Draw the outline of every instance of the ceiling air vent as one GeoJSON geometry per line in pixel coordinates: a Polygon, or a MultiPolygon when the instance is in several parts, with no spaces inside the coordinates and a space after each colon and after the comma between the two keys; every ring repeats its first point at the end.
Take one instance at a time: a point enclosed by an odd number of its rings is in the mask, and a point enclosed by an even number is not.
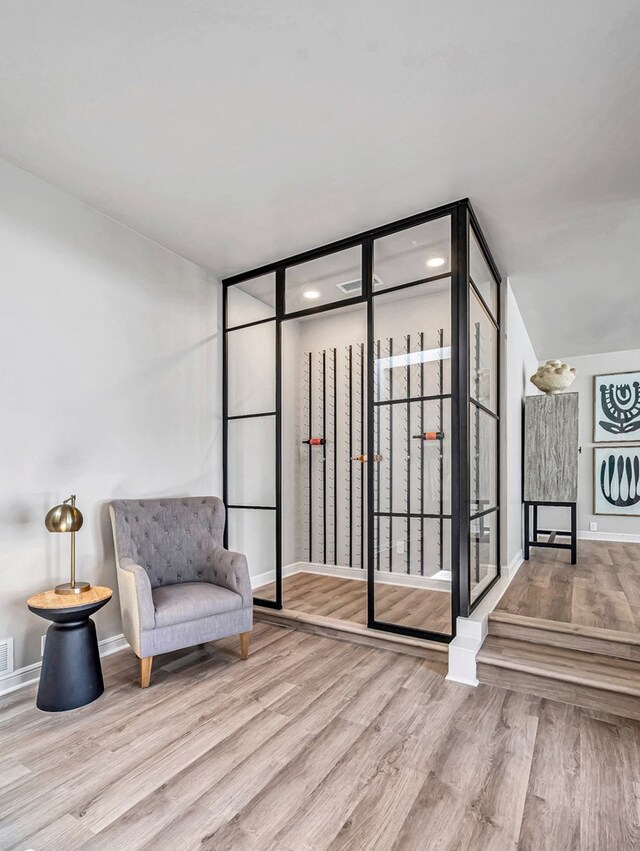
{"type": "Polygon", "coordinates": [[[13,650],[13,638],[8,638],[6,639],[0,640],[0,675],[12,673],[14,669],[13,650]]]}
{"type": "MultiPolygon", "coordinates": [[[[345,294],[353,296],[358,294],[361,292],[362,286],[361,279],[356,279],[340,283],[336,285],[339,290],[345,294]]],[[[383,281],[378,276],[374,274],[374,288],[383,288],[384,286],[383,281]]]]}

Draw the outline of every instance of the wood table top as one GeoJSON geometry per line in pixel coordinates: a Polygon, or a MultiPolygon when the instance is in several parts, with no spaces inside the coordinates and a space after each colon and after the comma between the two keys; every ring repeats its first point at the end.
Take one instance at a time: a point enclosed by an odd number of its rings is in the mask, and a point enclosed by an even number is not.
{"type": "Polygon", "coordinates": [[[110,588],[103,586],[92,586],[89,590],[78,594],[57,594],[54,590],[50,590],[32,595],[26,602],[29,607],[41,609],[58,609],[78,607],[107,600],[112,596],[113,592],[110,588]]]}

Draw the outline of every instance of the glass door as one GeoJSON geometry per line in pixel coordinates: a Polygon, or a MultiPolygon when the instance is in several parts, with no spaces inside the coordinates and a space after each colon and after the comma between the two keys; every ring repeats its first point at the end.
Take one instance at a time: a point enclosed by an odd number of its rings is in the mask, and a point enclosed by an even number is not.
{"type": "Polygon", "coordinates": [[[371,303],[373,391],[373,534],[373,564],[370,568],[370,626],[447,639],[452,635],[451,507],[451,259],[451,218],[443,217],[373,240],[373,287],[371,303]]]}
{"type": "Polygon", "coordinates": [[[366,625],[366,439],[367,313],[362,284],[362,248],[360,244],[331,252],[285,267],[282,332],[282,507],[283,604],[286,609],[366,625]]]}

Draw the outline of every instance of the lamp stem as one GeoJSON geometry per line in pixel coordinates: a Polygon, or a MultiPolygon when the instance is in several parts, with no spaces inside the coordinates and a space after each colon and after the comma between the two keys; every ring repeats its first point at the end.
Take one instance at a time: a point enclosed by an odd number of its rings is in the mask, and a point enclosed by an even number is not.
{"type": "Polygon", "coordinates": [[[75,587],[75,531],[71,531],[71,578],[70,583],[72,588],[75,587]]]}
{"type": "Polygon", "coordinates": [[[62,531],[71,533],[70,549],[70,582],[56,586],[55,593],[63,595],[74,594],[78,595],[91,589],[91,585],[87,582],[76,580],[75,538],[77,529],[81,528],[83,520],[82,515],[76,508],[76,495],[72,494],[59,506],[53,507],[45,519],[45,524],[49,531],[62,531]],[[70,504],[73,510],[69,511],[66,507],[70,504]]]}

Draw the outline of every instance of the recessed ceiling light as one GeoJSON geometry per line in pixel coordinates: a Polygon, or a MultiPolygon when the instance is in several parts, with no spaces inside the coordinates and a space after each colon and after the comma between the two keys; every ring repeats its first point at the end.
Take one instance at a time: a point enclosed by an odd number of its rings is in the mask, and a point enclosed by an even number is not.
{"type": "Polygon", "coordinates": [[[320,297],[320,293],[318,291],[314,290],[307,290],[303,292],[303,296],[308,299],[316,299],[320,297]]]}
{"type": "Polygon", "coordinates": [[[439,257],[433,257],[426,262],[426,266],[433,268],[439,267],[445,264],[446,261],[445,258],[439,257]]]}

